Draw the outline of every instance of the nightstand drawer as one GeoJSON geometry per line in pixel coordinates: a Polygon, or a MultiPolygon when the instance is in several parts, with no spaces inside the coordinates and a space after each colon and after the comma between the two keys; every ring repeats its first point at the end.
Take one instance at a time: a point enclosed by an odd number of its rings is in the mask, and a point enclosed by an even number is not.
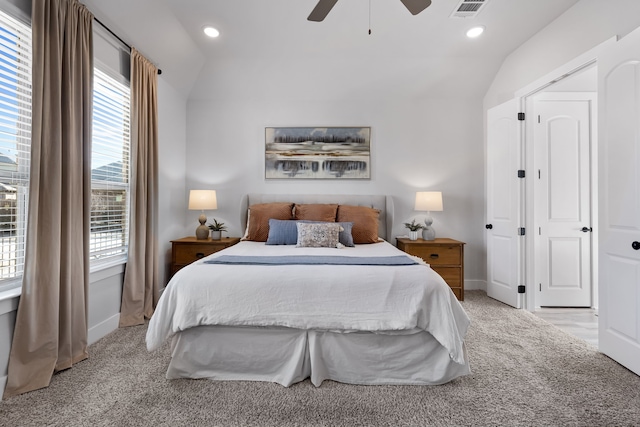
{"type": "Polygon", "coordinates": [[[204,244],[191,244],[187,245],[180,245],[177,249],[175,255],[176,258],[175,261],[178,264],[188,264],[193,262],[204,257],[214,253],[220,250],[222,248],[219,246],[215,246],[204,244]]]}
{"type": "Polygon", "coordinates": [[[458,288],[462,286],[462,272],[460,267],[439,267],[432,264],[432,269],[438,273],[447,283],[450,287],[454,288],[458,288]]]}
{"type": "Polygon", "coordinates": [[[408,252],[423,259],[426,262],[432,265],[457,265],[461,263],[461,253],[459,245],[453,246],[439,246],[435,245],[431,246],[415,246],[409,245],[408,252]]]}

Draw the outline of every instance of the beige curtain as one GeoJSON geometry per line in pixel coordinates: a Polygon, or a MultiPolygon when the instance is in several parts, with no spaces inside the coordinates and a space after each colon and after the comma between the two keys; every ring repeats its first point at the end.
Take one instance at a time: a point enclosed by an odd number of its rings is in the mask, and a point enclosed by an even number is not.
{"type": "Polygon", "coordinates": [[[145,318],[151,318],[159,296],[157,241],[158,227],[158,141],[157,100],[157,68],[147,60],[136,50],[132,48],[131,57],[131,168],[131,211],[129,229],[128,259],[125,274],[120,319],[120,327],[143,324],[145,318]]]}
{"type": "Polygon", "coordinates": [[[10,356],[5,397],[47,387],[54,372],[69,368],[75,363],[87,358],[87,295],[89,264],[90,182],[93,57],[92,48],[92,14],[76,0],[33,0],[32,11],[33,46],[32,121],[31,159],[27,237],[25,253],[25,270],[10,356]]]}

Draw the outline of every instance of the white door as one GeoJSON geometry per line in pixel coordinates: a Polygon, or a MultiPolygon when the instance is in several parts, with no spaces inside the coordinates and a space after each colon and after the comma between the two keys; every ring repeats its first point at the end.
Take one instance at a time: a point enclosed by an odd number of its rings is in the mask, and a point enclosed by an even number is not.
{"type": "Polygon", "coordinates": [[[640,375],[640,101],[640,28],[620,40],[598,58],[599,118],[599,261],[599,350],[634,372],[640,375]]]}
{"type": "Polygon", "coordinates": [[[534,99],[533,137],[535,158],[533,174],[535,193],[535,221],[536,227],[533,231],[536,249],[536,264],[537,304],[541,306],[592,307],[591,255],[592,243],[591,204],[591,113],[595,98],[593,94],[548,93],[539,95],[534,99]]]}
{"type": "Polygon", "coordinates": [[[516,100],[512,100],[488,110],[487,117],[487,222],[486,226],[487,240],[487,292],[488,296],[520,309],[520,299],[517,292],[519,282],[520,248],[518,229],[520,222],[520,205],[521,183],[516,173],[520,168],[520,142],[519,131],[520,127],[517,117],[518,110],[516,100]]]}

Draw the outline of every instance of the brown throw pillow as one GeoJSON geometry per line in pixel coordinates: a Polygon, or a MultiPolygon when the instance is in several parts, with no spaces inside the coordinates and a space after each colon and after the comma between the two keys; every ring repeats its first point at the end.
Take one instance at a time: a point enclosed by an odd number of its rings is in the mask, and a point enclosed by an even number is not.
{"type": "Polygon", "coordinates": [[[357,244],[378,243],[378,221],[380,210],[364,206],[338,205],[337,222],[353,222],[352,234],[354,243],[357,244]]]}
{"type": "Polygon", "coordinates": [[[338,205],[336,204],[296,204],[294,208],[294,219],[299,220],[319,221],[326,222],[335,222],[337,213],[338,205]]]}
{"type": "Polygon", "coordinates": [[[288,220],[292,219],[292,213],[293,203],[283,202],[272,203],[254,204],[249,207],[249,217],[248,232],[245,240],[266,242],[269,230],[269,219],[273,219],[288,220]]]}

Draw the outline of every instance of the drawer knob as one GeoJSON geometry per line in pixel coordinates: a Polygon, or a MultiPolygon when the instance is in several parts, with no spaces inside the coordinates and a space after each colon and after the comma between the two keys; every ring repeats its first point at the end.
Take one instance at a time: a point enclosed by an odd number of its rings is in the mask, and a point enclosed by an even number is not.
{"type": "Polygon", "coordinates": [[[195,255],[197,259],[200,259],[204,257],[206,255],[203,253],[196,253],[195,255]]]}
{"type": "Polygon", "coordinates": [[[431,255],[430,253],[430,257],[431,259],[435,259],[439,258],[439,254],[432,253],[431,255]]]}

